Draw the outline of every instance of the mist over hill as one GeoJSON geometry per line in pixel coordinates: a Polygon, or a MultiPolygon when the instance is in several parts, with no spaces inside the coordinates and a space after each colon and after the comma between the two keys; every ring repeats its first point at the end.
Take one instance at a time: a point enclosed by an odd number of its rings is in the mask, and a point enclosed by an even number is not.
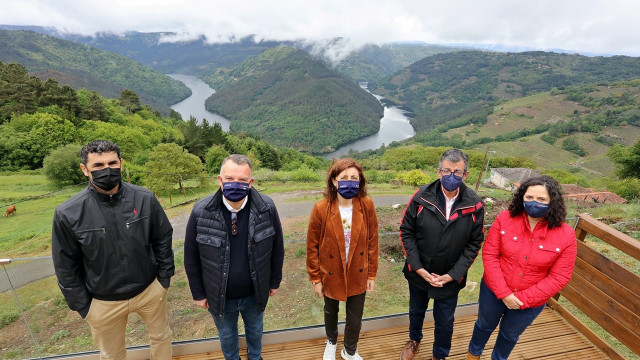
{"type": "Polygon", "coordinates": [[[123,89],[132,89],[138,94],[142,102],[149,104],[165,113],[169,111],[168,105],[178,102],[190,94],[190,90],[183,84],[170,78],[162,73],[123,56],[89,46],[29,31],[16,31],[0,30],[0,61],[7,63],[16,62],[26,67],[29,72],[43,79],[54,78],[63,84],[67,84],[77,89],[84,88],[97,91],[105,97],[118,97],[123,89]]]}

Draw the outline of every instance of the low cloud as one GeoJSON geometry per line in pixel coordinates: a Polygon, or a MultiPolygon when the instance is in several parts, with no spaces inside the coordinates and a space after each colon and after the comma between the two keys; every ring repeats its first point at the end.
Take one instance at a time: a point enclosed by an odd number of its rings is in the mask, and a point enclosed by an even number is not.
{"type": "Polygon", "coordinates": [[[367,43],[381,44],[397,41],[419,41],[437,44],[477,44],[509,46],[514,48],[557,49],[586,53],[640,56],[640,44],[637,40],[640,24],[636,18],[640,11],[640,3],[629,0],[611,0],[606,2],[595,0],[546,0],[532,1],[495,0],[477,1],[463,0],[446,2],[425,0],[365,0],[327,0],[315,2],[305,2],[297,0],[262,1],[252,0],[222,0],[214,2],[202,0],[178,1],[174,0],[114,0],[107,2],[100,0],[0,0],[0,25],[32,25],[56,27],[62,31],[90,35],[100,32],[123,33],[127,31],[156,32],[171,32],[175,34],[162,37],[162,41],[188,41],[203,37],[210,43],[232,42],[251,36],[257,41],[306,41],[317,52],[334,61],[367,43]]]}

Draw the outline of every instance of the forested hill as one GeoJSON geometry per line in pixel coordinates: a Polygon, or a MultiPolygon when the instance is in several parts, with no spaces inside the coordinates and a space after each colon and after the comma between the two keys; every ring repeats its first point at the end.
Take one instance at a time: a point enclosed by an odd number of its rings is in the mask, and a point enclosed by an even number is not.
{"type": "Polygon", "coordinates": [[[357,81],[365,81],[370,82],[377,81],[392,74],[397,71],[408,66],[414,62],[429,56],[437,54],[460,50],[453,47],[418,43],[393,43],[380,46],[372,44],[367,45],[352,53],[337,64],[336,69],[353,79],[357,81]]]}
{"type": "Polygon", "coordinates": [[[355,139],[374,133],[379,130],[379,121],[383,114],[383,108],[373,96],[362,89],[354,82],[327,67],[324,63],[313,58],[306,52],[282,46],[270,49],[257,56],[248,59],[231,69],[219,69],[214,75],[204,79],[217,91],[206,102],[207,109],[222,114],[231,120],[231,130],[252,133],[274,144],[315,153],[332,151],[339,146],[355,139]]]}
{"type": "Polygon", "coordinates": [[[410,108],[415,115],[411,122],[419,132],[427,130],[456,119],[465,118],[484,120],[493,110],[493,106],[503,99],[510,99],[556,88],[562,89],[569,85],[618,81],[640,78],[640,58],[619,56],[611,57],[593,57],[543,52],[507,53],[495,53],[475,51],[463,51],[435,55],[420,60],[375,84],[369,84],[372,92],[382,95],[387,99],[410,108]]]}
{"type": "Polygon", "coordinates": [[[128,58],[92,47],[29,31],[14,31],[0,30],[0,61],[7,63],[16,62],[25,66],[29,72],[43,79],[54,78],[62,84],[67,84],[77,89],[84,88],[97,91],[104,96],[113,98],[118,97],[123,89],[133,89],[139,96],[141,101],[169,113],[168,105],[178,102],[190,94],[190,90],[183,84],[170,78],[158,71],[154,70],[128,58]]]}

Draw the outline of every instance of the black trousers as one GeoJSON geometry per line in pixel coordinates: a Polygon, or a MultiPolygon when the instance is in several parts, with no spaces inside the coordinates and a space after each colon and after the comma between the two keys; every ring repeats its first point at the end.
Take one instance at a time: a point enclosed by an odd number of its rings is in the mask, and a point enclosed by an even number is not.
{"type": "MultiPolygon", "coordinates": [[[[348,297],[346,303],[346,321],[344,335],[344,348],[349,355],[355,354],[360,333],[366,292],[361,294],[348,297]]],[[[338,331],[338,323],[339,301],[324,296],[325,303],[324,310],[325,329],[328,340],[333,344],[337,343],[338,331]]]]}

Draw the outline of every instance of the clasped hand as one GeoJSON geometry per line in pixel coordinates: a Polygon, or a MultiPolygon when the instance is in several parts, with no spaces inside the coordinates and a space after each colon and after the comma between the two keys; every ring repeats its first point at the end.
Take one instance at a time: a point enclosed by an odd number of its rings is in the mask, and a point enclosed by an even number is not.
{"type": "Polygon", "coordinates": [[[522,301],[518,299],[514,293],[511,293],[511,294],[503,298],[502,299],[503,303],[510,309],[521,309],[522,304],[523,305],[522,301]]]}
{"type": "Polygon", "coordinates": [[[434,287],[443,287],[447,283],[454,280],[449,274],[439,275],[434,273],[430,273],[423,268],[420,269],[416,270],[416,273],[420,275],[427,283],[434,287]]]}

